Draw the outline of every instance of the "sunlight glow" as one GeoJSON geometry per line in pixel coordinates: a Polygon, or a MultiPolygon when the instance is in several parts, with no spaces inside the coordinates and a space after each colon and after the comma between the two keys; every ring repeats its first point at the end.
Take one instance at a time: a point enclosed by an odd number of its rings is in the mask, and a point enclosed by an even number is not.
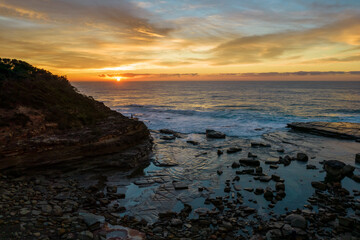
{"type": "Polygon", "coordinates": [[[115,77],[115,78],[117,82],[121,81],[122,77],[115,77]]]}

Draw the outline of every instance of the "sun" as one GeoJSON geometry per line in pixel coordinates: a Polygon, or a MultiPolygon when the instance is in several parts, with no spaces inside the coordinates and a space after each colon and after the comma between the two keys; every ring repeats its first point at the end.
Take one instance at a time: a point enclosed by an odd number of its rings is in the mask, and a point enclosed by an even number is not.
{"type": "Polygon", "coordinates": [[[115,78],[117,82],[121,81],[122,77],[115,77],[115,78]]]}

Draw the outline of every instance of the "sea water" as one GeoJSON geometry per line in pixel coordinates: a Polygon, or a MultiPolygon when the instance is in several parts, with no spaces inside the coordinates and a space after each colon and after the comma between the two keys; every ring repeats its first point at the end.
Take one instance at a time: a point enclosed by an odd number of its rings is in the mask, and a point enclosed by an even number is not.
{"type": "Polygon", "coordinates": [[[335,122],[339,121],[360,122],[360,82],[325,82],[293,81],[289,82],[277,81],[246,81],[196,81],[175,81],[139,82],[124,81],[120,82],[71,82],[81,92],[103,102],[112,109],[120,112],[126,116],[134,116],[145,122],[150,129],[156,130],[167,128],[184,133],[201,133],[208,129],[220,130],[230,136],[246,137],[248,138],[260,136],[264,133],[284,129],[287,123],[297,121],[326,121],[335,122]]]}

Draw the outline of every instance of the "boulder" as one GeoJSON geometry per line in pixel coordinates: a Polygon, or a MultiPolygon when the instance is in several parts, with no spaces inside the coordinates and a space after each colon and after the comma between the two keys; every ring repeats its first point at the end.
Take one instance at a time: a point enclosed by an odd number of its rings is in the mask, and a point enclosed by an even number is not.
{"type": "Polygon", "coordinates": [[[261,161],[252,159],[244,158],[242,159],[241,160],[240,158],[239,163],[247,166],[253,166],[255,167],[260,166],[260,162],[261,161]]]}
{"type": "Polygon", "coordinates": [[[218,131],[207,129],[206,132],[206,137],[209,138],[222,139],[226,137],[226,135],[225,134],[218,131]]]}
{"type": "Polygon", "coordinates": [[[289,222],[292,227],[300,228],[302,229],[306,229],[307,225],[307,221],[303,216],[296,214],[289,214],[285,219],[286,222],[289,222]]]}
{"type": "Polygon", "coordinates": [[[298,161],[307,162],[309,158],[308,157],[305,153],[297,153],[297,157],[296,158],[298,161]]]}
{"type": "Polygon", "coordinates": [[[340,161],[336,160],[327,160],[329,161],[324,161],[323,167],[325,170],[327,174],[327,179],[330,180],[340,180],[344,177],[343,174],[343,169],[346,165],[346,164],[340,161]]]}

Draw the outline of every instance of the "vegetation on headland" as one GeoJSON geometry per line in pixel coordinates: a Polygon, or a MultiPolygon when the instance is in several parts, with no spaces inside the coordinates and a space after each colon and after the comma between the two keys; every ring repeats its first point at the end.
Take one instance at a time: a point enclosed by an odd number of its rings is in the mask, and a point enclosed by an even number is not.
{"type": "MultiPolygon", "coordinates": [[[[99,120],[111,115],[112,111],[102,103],[96,101],[92,98],[81,94],[71,85],[65,76],[60,76],[54,75],[48,71],[37,68],[21,60],[0,58],[0,108],[10,110],[18,107],[23,106],[39,110],[45,115],[46,121],[57,123],[60,129],[66,129],[75,128],[94,123],[99,120]]],[[[0,118],[0,125],[3,125],[10,121],[23,126],[28,120],[26,115],[21,114],[17,114],[8,119],[0,118]]]]}

